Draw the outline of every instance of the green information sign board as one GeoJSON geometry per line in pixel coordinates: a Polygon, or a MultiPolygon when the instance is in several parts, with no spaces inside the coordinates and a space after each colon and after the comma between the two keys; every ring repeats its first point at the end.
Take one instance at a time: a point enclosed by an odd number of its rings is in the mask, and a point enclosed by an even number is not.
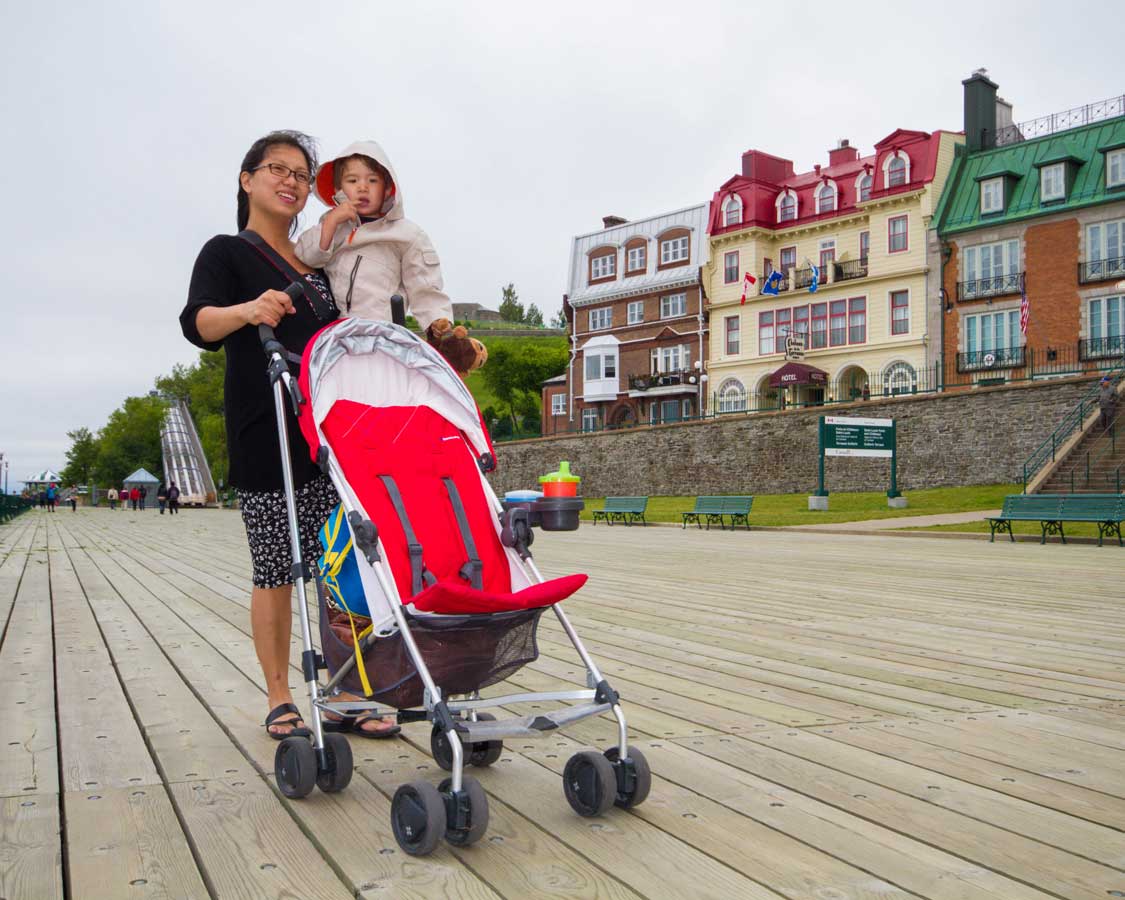
{"type": "Polygon", "coordinates": [[[825,416],[821,416],[819,422],[819,448],[818,487],[817,496],[827,496],[824,477],[824,458],[828,456],[889,458],[891,462],[890,485],[887,496],[891,498],[899,497],[901,493],[897,489],[897,441],[896,428],[894,419],[825,416]]]}

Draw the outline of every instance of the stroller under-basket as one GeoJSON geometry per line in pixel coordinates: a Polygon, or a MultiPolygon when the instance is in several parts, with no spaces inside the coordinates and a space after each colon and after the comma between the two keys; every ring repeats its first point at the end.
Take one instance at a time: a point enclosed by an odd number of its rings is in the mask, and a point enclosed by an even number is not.
{"type": "Polygon", "coordinates": [[[562,776],[565,796],[576,812],[587,817],[643,802],[652,780],[643,754],[628,746],[626,720],[617,694],[605,680],[558,603],[583,586],[584,574],[544,580],[531,558],[532,525],[557,530],[577,528],[577,510],[546,498],[529,506],[502,505],[483,475],[495,466],[491,444],[471,393],[439,353],[401,325],[343,318],[320,331],[305,349],[299,380],[291,376],[284,349],[267,326],[260,329],[274,392],[303,646],[302,668],[312,706],[310,736],[292,736],[279,743],[275,758],[276,782],[287,797],[305,797],[317,786],[330,793],[346,788],[353,771],[351,748],[343,734],[323,730],[321,715],[396,714],[399,722],[430,721],[433,758],[450,775],[437,786],[421,780],[399,786],[391,806],[392,829],[401,848],[412,856],[430,853],[443,838],[461,847],[479,840],[488,826],[487,798],[478,781],[464,773],[465,763],[483,768],[500,758],[505,737],[539,737],[608,710],[616,718],[617,744],[606,752],[582,751],[570,758],[562,776]],[[352,642],[342,641],[330,627],[324,585],[317,579],[321,653],[314,651],[305,585],[311,574],[299,545],[285,408],[287,394],[315,459],[339,492],[372,625],[352,642]],[[588,688],[480,697],[480,691],[509,677],[537,657],[536,628],[546,610],[552,610],[585,666],[588,688]],[[497,719],[484,709],[536,704],[535,714],[497,719]],[[367,697],[365,701],[339,699],[341,690],[367,697]]]}

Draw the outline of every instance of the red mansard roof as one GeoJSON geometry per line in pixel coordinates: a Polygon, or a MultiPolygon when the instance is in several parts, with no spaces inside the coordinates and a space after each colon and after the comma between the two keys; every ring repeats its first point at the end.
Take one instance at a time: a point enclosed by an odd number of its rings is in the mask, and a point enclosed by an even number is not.
{"type": "Polygon", "coordinates": [[[865,170],[873,176],[872,198],[918,188],[933,180],[941,131],[927,132],[898,129],[876,143],[874,154],[860,157],[857,147],[844,147],[829,151],[829,164],[804,173],[795,173],[791,161],[752,149],[742,155],[742,172],[728,179],[713,196],[710,206],[707,232],[719,234],[753,226],[777,229],[804,223],[813,220],[829,219],[855,213],[857,197],[856,180],[865,170]],[[884,182],[884,165],[888,157],[901,150],[909,157],[909,179],[906,185],[888,189],[884,182]],[[777,221],[777,197],[785,189],[795,192],[798,202],[797,219],[783,223],[777,221]],[[835,182],[837,190],[836,209],[831,212],[816,214],[815,192],[827,181],[835,182]],[[742,222],[727,226],[722,225],[722,208],[731,195],[737,195],[743,203],[742,222]]]}

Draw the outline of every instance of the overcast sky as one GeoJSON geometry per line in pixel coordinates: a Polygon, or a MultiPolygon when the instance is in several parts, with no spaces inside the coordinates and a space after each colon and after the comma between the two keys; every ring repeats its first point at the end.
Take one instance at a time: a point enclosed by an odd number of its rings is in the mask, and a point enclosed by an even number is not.
{"type": "MultiPolygon", "coordinates": [[[[599,227],[603,214],[641,217],[703,201],[739,167],[741,152],[753,147],[793,159],[799,172],[827,159],[827,150],[845,136],[864,153],[896,127],[962,129],[962,78],[984,65],[1020,121],[1125,92],[1120,41],[1106,2],[1042,3],[988,2],[830,4],[727,2],[345,2],[5,2],[0,13],[4,175],[9,185],[0,239],[3,249],[0,450],[11,463],[11,485],[38,469],[63,466],[69,428],[99,428],[126,396],[147,393],[155,377],[198,355],[181,336],[177,320],[197,250],[214,233],[234,231],[237,166],[252,140],[274,128],[298,128],[318,138],[325,159],[356,138],[380,140],[398,169],[407,215],[427,229],[442,257],[446,286],[453,299],[497,307],[502,285],[514,281],[521,299],[554,315],[564,294],[570,237],[599,227]]],[[[310,198],[303,219],[314,222],[324,208],[310,198]]]]}

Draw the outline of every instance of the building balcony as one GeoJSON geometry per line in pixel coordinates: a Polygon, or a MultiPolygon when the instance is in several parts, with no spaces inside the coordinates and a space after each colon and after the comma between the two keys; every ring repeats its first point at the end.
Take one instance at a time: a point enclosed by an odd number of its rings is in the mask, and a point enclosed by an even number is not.
{"type": "Polygon", "coordinates": [[[1125,336],[1120,335],[1097,338],[1084,338],[1079,340],[1079,359],[1084,360],[1100,360],[1118,358],[1125,360],[1125,336]]]}
{"type": "Polygon", "coordinates": [[[649,391],[662,388],[681,388],[694,390],[698,377],[698,372],[692,369],[684,369],[652,374],[629,374],[629,391],[649,391]]]}
{"type": "Polygon", "coordinates": [[[1023,282],[1024,272],[1004,274],[970,281],[959,282],[957,286],[957,298],[959,302],[968,302],[1005,295],[1019,293],[1023,282]]]}
{"type": "MultiPolygon", "coordinates": [[[[780,281],[777,285],[777,289],[779,293],[785,292],[790,289],[790,282],[787,276],[783,275],[780,281]]],[[[769,277],[769,272],[763,278],[759,291],[759,295],[764,294],[764,289],[769,277]]]]}
{"type": "MultiPolygon", "coordinates": [[[[795,270],[794,277],[795,289],[807,288],[813,281],[813,269],[810,267],[795,270]]],[[[817,278],[818,284],[822,285],[827,283],[827,266],[820,266],[817,278]]]]}
{"type": "Polygon", "coordinates": [[[1083,284],[1115,279],[1125,278],[1125,257],[1120,257],[1101,260],[1096,260],[1078,263],[1078,281],[1083,284]]]}
{"type": "Polygon", "coordinates": [[[868,273],[868,258],[862,257],[857,259],[833,263],[834,269],[834,281],[837,282],[841,281],[867,277],[868,273]]]}
{"type": "Polygon", "coordinates": [[[1025,346],[966,352],[958,352],[957,357],[957,372],[986,372],[992,370],[1012,368],[1022,368],[1025,364],[1025,346]]]}

